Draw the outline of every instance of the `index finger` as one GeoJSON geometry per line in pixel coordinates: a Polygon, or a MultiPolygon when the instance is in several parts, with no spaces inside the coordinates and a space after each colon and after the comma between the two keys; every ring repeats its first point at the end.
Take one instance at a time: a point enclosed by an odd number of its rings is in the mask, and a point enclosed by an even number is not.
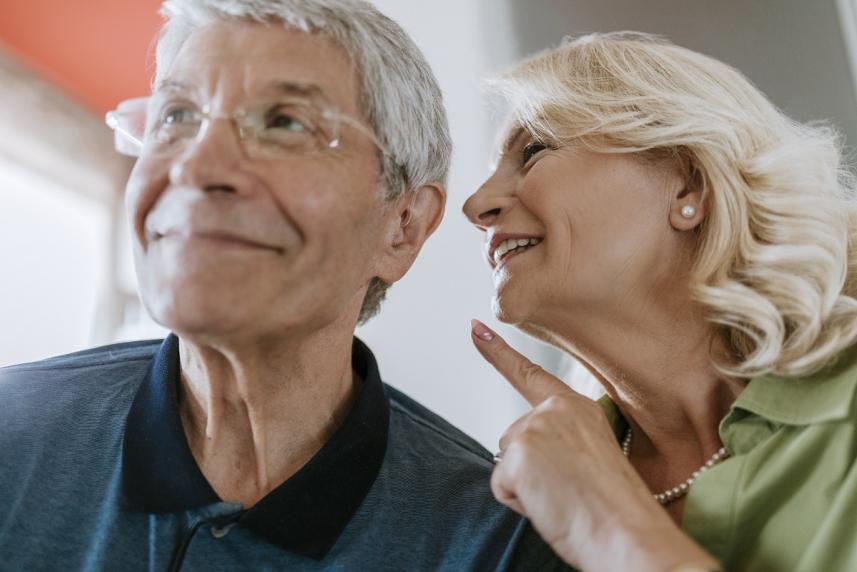
{"type": "Polygon", "coordinates": [[[530,405],[535,406],[555,395],[567,394],[575,392],[563,382],[543,369],[509,346],[502,338],[481,322],[474,319],[471,323],[471,336],[478,351],[512,386],[530,405]]]}

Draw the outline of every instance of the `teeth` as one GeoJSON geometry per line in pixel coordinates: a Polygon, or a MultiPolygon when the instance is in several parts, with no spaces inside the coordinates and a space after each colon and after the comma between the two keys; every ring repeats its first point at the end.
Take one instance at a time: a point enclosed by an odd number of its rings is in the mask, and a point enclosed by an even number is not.
{"type": "Polygon", "coordinates": [[[533,246],[541,242],[542,238],[529,238],[507,239],[499,243],[493,254],[494,261],[498,264],[503,256],[507,253],[518,248],[523,249],[533,246]]]}

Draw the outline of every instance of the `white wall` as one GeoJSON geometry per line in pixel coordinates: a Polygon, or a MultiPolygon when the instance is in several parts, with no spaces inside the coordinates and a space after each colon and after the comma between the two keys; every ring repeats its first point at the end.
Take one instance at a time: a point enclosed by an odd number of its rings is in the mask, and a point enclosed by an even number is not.
{"type": "Polygon", "coordinates": [[[513,53],[505,50],[513,44],[489,45],[483,15],[493,2],[486,0],[417,2],[397,0],[374,0],[378,8],[402,25],[424,52],[439,80],[447,104],[455,150],[445,219],[437,232],[428,242],[412,270],[402,281],[392,287],[379,315],[357,332],[376,353],[384,380],[401,389],[493,449],[503,430],[524,410],[524,404],[472,347],[468,326],[472,317],[482,319],[528,348],[536,342],[522,342],[516,333],[497,327],[490,310],[492,288],[489,268],[481,253],[482,236],[461,214],[462,203],[487,177],[491,144],[494,139],[491,117],[481,104],[480,79],[492,68],[511,60],[513,53]]]}
{"type": "Polygon", "coordinates": [[[497,1],[504,6],[512,23],[515,52],[523,55],[554,45],[566,35],[597,31],[633,30],[661,34],[678,44],[722,60],[740,69],[785,112],[802,121],[829,120],[845,133],[852,146],[857,142],[857,104],[846,45],[835,0],[501,0],[497,1]]]}
{"type": "Polygon", "coordinates": [[[107,210],[100,202],[80,195],[19,167],[0,155],[0,294],[0,366],[25,361],[31,361],[84,348],[89,344],[99,294],[103,292],[107,264],[104,245],[108,239],[109,221],[107,210]]]}

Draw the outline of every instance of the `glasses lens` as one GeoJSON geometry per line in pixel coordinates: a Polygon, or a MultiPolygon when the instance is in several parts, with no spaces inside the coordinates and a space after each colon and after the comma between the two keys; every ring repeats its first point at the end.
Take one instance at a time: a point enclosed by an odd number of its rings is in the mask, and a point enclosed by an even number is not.
{"type": "Polygon", "coordinates": [[[108,124],[116,130],[118,150],[120,138],[130,140],[132,149],[119,150],[128,154],[177,155],[182,153],[199,138],[211,120],[225,119],[234,121],[244,152],[251,157],[275,157],[324,150],[338,146],[339,127],[341,123],[339,114],[324,109],[305,99],[288,99],[273,101],[228,113],[209,112],[186,100],[156,95],[151,98],[141,98],[125,102],[115,111],[108,114],[108,124]]]}
{"type": "Polygon", "coordinates": [[[245,114],[240,123],[249,154],[268,156],[282,154],[318,151],[329,147],[336,136],[336,125],[317,108],[310,103],[299,100],[286,100],[262,105],[245,114]]]}
{"type": "Polygon", "coordinates": [[[195,140],[200,130],[205,116],[196,105],[184,101],[154,100],[148,111],[149,118],[146,127],[144,139],[144,148],[147,153],[158,154],[173,154],[179,152],[191,141],[195,140]]]}

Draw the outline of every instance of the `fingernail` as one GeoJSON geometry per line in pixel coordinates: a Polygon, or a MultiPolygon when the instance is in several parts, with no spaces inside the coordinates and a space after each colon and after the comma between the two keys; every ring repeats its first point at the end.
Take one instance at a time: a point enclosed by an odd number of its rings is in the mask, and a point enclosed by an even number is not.
{"type": "Polygon", "coordinates": [[[490,341],[493,340],[496,334],[484,324],[478,320],[472,318],[471,323],[473,333],[478,337],[486,341],[490,341]]]}

